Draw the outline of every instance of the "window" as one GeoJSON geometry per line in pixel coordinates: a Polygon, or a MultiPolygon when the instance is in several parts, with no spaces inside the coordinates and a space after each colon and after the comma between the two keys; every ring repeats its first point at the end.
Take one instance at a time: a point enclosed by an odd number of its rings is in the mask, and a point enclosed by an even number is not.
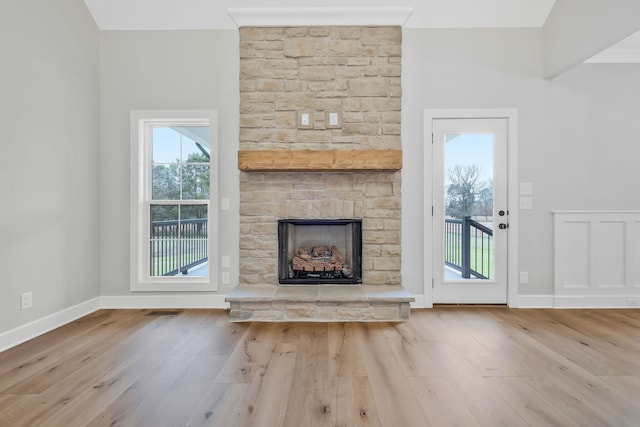
{"type": "Polygon", "coordinates": [[[217,113],[213,111],[133,111],[131,115],[131,291],[200,291],[217,289],[217,174],[217,113]]]}

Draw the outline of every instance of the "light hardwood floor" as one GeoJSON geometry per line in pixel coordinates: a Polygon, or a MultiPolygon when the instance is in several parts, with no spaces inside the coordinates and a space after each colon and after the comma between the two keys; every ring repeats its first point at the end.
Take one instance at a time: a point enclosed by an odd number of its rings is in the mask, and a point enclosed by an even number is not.
{"type": "Polygon", "coordinates": [[[0,354],[0,426],[293,426],[521,426],[640,426],[640,310],[512,310],[504,308],[449,307],[413,311],[408,323],[228,323],[228,312],[211,310],[154,311],[150,310],[102,310],[0,354]]]}

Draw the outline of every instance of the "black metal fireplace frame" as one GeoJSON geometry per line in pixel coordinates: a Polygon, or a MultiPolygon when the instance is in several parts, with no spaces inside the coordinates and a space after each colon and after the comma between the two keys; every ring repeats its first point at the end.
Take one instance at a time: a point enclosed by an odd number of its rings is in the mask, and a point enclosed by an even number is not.
{"type": "Polygon", "coordinates": [[[278,275],[280,284],[305,284],[309,285],[328,284],[333,284],[356,285],[362,283],[362,219],[280,219],[278,222],[278,275]],[[348,225],[351,224],[352,253],[351,254],[353,278],[347,278],[343,277],[335,278],[331,278],[289,277],[289,250],[288,245],[289,237],[288,232],[289,228],[288,225],[300,225],[304,226],[313,225],[348,225]]]}

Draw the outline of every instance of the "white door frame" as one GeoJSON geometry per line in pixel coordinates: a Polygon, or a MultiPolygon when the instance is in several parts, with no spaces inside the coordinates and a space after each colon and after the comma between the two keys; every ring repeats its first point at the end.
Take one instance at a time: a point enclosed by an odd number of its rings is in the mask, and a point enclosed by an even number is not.
{"type": "Polygon", "coordinates": [[[518,283],[518,170],[517,109],[429,109],[424,111],[424,160],[423,175],[425,224],[423,241],[424,257],[424,307],[433,307],[432,277],[434,272],[433,255],[433,216],[428,214],[432,212],[433,190],[432,168],[433,160],[433,149],[432,145],[433,119],[479,119],[502,118],[507,119],[507,155],[508,161],[507,182],[507,190],[509,217],[508,249],[507,260],[507,299],[508,307],[517,308],[518,283]]]}

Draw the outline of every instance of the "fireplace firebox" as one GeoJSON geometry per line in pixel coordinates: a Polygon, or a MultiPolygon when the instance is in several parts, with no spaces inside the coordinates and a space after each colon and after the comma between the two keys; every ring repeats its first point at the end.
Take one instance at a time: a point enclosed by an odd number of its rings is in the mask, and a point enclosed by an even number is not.
{"type": "Polygon", "coordinates": [[[362,219],[280,219],[278,223],[278,271],[280,284],[362,284],[362,219]]]}

